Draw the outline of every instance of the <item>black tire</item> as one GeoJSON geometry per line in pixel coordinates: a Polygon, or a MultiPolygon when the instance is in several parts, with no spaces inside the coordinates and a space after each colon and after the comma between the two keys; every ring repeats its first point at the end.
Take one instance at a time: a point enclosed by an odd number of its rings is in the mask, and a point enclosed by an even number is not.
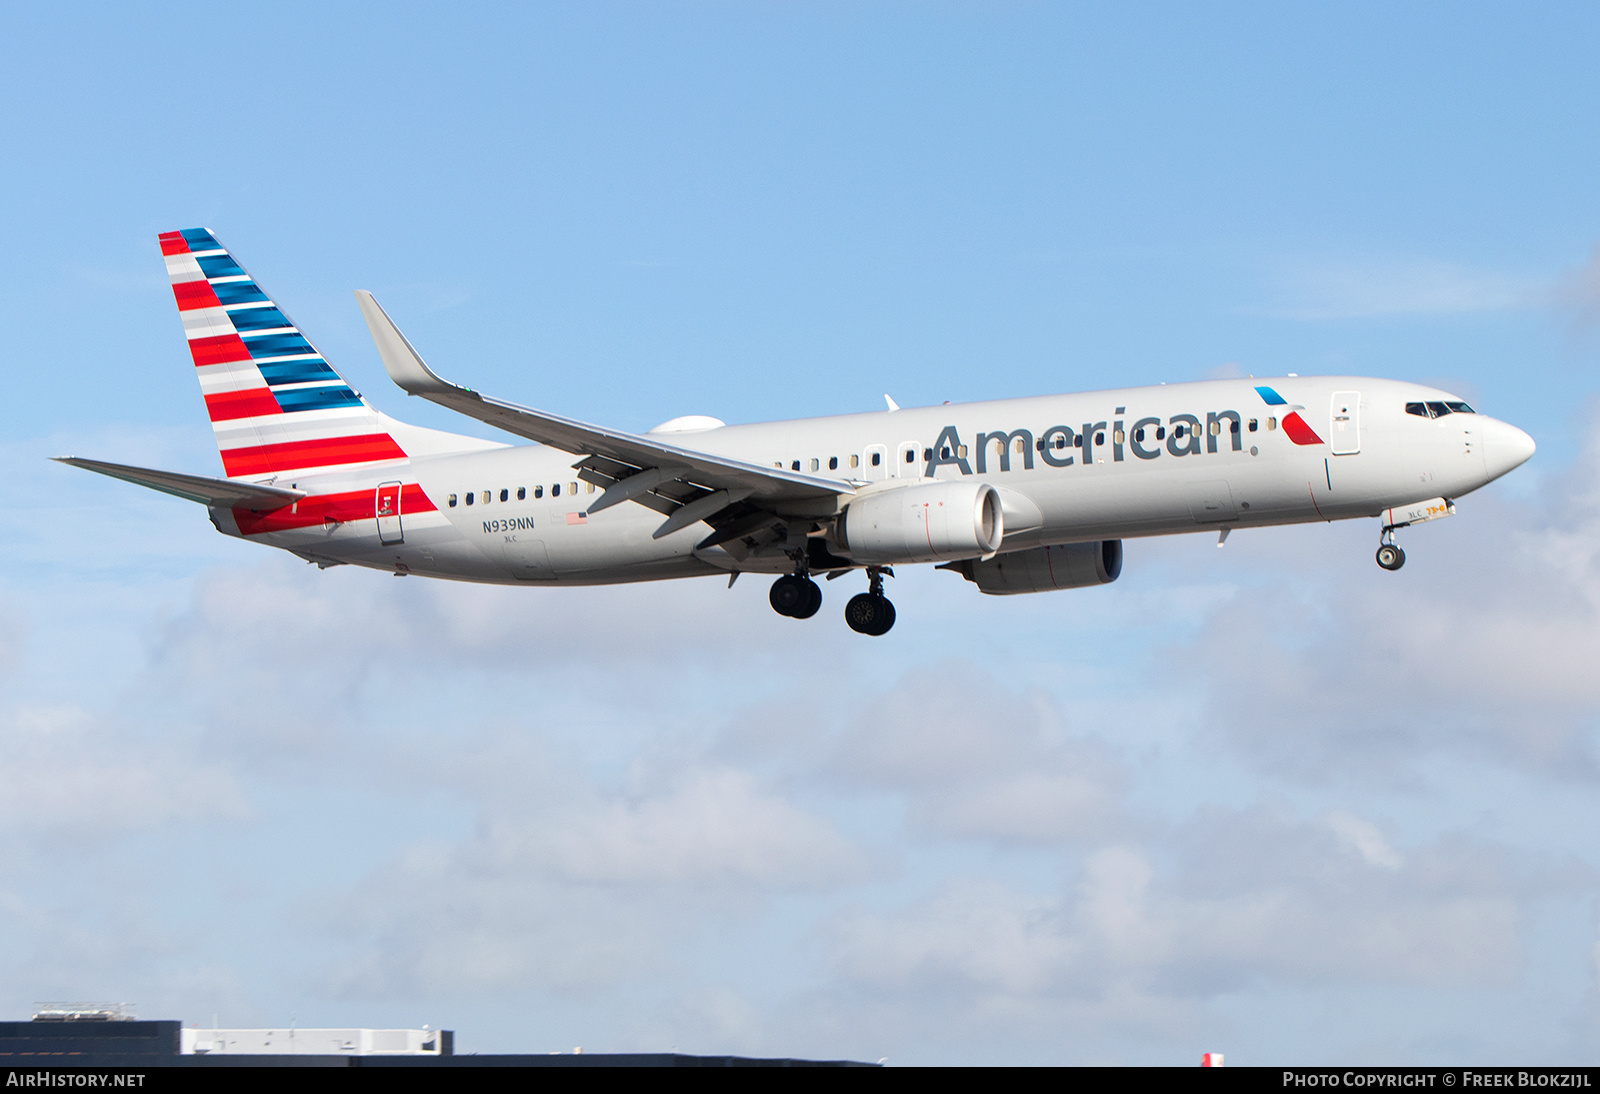
{"type": "Polygon", "coordinates": [[[845,610],[846,623],[856,632],[872,636],[881,636],[894,626],[896,614],[892,603],[885,597],[862,593],[850,599],[845,610]]]}
{"type": "Polygon", "coordinates": [[[881,636],[887,633],[894,625],[896,618],[896,611],[891,601],[884,597],[875,598],[879,601],[879,615],[873,630],[868,632],[874,636],[881,636]]]}
{"type": "Polygon", "coordinates": [[[769,593],[769,602],[774,610],[781,615],[794,617],[798,611],[809,603],[809,595],[804,587],[811,583],[793,575],[787,575],[775,581],[769,593]]]}
{"type": "Polygon", "coordinates": [[[1405,564],[1405,553],[1400,547],[1390,544],[1384,544],[1378,549],[1376,557],[1378,565],[1386,570],[1393,571],[1399,570],[1405,564]]]}
{"type": "Polygon", "coordinates": [[[808,579],[800,579],[805,594],[805,598],[797,609],[790,613],[793,618],[800,619],[806,619],[815,615],[822,605],[823,597],[821,589],[815,582],[808,579]]]}
{"type": "Polygon", "coordinates": [[[863,593],[852,597],[845,607],[844,615],[848,626],[858,633],[871,635],[879,616],[878,601],[882,599],[867,593],[863,593]]]}

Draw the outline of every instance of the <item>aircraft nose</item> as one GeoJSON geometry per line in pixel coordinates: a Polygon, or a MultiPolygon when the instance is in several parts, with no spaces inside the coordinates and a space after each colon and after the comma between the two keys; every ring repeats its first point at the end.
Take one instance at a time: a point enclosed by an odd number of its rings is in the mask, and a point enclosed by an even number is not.
{"type": "Polygon", "coordinates": [[[1504,475],[1524,463],[1535,453],[1536,445],[1531,436],[1524,431],[1506,422],[1490,418],[1482,423],[1483,446],[1487,473],[1491,479],[1504,475]]]}

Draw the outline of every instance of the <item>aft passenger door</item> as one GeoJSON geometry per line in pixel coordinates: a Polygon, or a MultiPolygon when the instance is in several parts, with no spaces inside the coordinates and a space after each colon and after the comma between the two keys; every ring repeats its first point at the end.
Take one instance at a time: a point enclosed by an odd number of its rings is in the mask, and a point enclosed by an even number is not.
{"type": "Polygon", "coordinates": [[[383,545],[403,544],[403,533],[401,513],[402,484],[396,481],[381,484],[377,487],[375,495],[375,513],[380,540],[383,545]]]}

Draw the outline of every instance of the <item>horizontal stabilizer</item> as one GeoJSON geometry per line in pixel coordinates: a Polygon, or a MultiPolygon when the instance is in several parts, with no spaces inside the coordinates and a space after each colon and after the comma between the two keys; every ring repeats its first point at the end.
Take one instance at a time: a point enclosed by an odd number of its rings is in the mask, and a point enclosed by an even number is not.
{"type": "Polygon", "coordinates": [[[86,469],[212,507],[231,508],[277,509],[308,496],[304,491],[136,467],[69,456],[52,458],[59,462],[86,469]]]}

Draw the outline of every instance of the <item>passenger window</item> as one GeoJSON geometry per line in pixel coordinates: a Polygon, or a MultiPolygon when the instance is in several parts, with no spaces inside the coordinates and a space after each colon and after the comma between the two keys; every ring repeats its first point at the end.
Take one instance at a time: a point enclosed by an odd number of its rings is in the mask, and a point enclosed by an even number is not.
{"type": "Polygon", "coordinates": [[[1209,423],[1209,431],[1212,436],[1217,436],[1221,434],[1220,421],[1213,421],[1209,423]]]}
{"type": "Polygon", "coordinates": [[[1134,440],[1142,443],[1145,439],[1145,431],[1143,428],[1139,428],[1134,431],[1134,440]]]}
{"type": "Polygon", "coordinates": [[[467,492],[465,498],[465,502],[467,506],[472,506],[474,503],[474,496],[473,492],[467,492]]]}
{"type": "Polygon", "coordinates": [[[1064,435],[1058,434],[1054,437],[1054,447],[1057,449],[1063,449],[1067,446],[1064,435]]]}
{"type": "Polygon", "coordinates": [[[852,468],[859,468],[859,455],[852,454],[849,458],[849,466],[852,468]]]}
{"type": "Polygon", "coordinates": [[[561,487],[559,483],[552,485],[551,493],[552,497],[559,497],[561,492],[561,487]]]}
{"type": "Polygon", "coordinates": [[[820,469],[820,460],[817,458],[811,458],[809,465],[811,471],[816,471],[820,469]]]}
{"type": "Polygon", "coordinates": [[[448,496],[448,507],[457,507],[457,495],[453,493],[448,496]]]}
{"type": "Polygon", "coordinates": [[[1083,448],[1084,437],[1080,434],[1075,436],[1073,442],[1073,446],[1077,448],[1083,448]]]}
{"type": "Polygon", "coordinates": [[[957,457],[961,459],[966,459],[968,450],[966,445],[959,445],[957,448],[957,457]]]}
{"type": "Polygon", "coordinates": [[[1250,432],[1254,432],[1258,431],[1258,421],[1252,418],[1248,422],[1248,429],[1250,432]]]}
{"type": "Polygon", "coordinates": [[[1015,443],[1015,447],[1017,455],[1026,455],[1026,443],[1020,436],[1015,443]]]}
{"type": "Polygon", "coordinates": [[[798,472],[801,468],[800,460],[794,460],[791,464],[791,470],[798,472]]]}
{"type": "Polygon", "coordinates": [[[1119,428],[1114,431],[1113,437],[1115,443],[1119,445],[1125,443],[1125,431],[1119,428]]]}
{"type": "Polygon", "coordinates": [[[835,470],[838,468],[838,457],[829,457],[829,470],[835,470]]]}
{"type": "Polygon", "coordinates": [[[924,461],[931,461],[933,457],[931,448],[925,448],[923,454],[924,461]]]}
{"type": "Polygon", "coordinates": [[[1267,420],[1267,427],[1268,431],[1274,431],[1277,427],[1277,421],[1275,417],[1269,417],[1267,420]]]}
{"type": "Polygon", "coordinates": [[[1241,431],[1240,422],[1236,420],[1230,420],[1229,430],[1231,434],[1238,435],[1241,431]]]}
{"type": "Polygon", "coordinates": [[[591,494],[595,492],[595,488],[594,484],[590,483],[585,483],[585,492],[591,494]]]}
{"type": "Polygon", "coordinates": [[[914,462],[915,458],[915,454],[913,450],[907,449],[905,453],[905,462],[909,464],[914,462]]]}
{"type": "Polygon", "coordinates": [[[539,485],[534,488],[534,497],[537,499],[543,498],[544,490],[543,485],[539,485]]]}
{"type": "Polygon", "coordinates": [[[575,495],[578,491],[578,485],[575,481],[569,484],[569,493],[575,495]]]}
{"type": "Polygon", "coordinates": [[[490,504],[494,496],[492,490],[486,490],[482,492],[482,504],[490,504]]]}
{"type": "Polygon", "coordinates": [[[517,490],[517,499],[521,501],[526,499],[526,487],[519,487],[517,490]]]}
{"type": "Polygon", "coordinates": [[[950,459],[950,448],[947,446],[941,446],[941,459],[950,459]]]}
{"type": "Polygon", "coordinates": [[[1158,426],[1156,433],[1156,440],[1158,441],[1165,440],[1166,435],[1165,426],[1158,426]]]}
{"type": "Polygon", "coordinates": [[[1103,431],[1101,432],[1097,432],[1095,436],[1095,444],[1101,446],[1105,445],[1105,436],[1103,431]]]}
{"type": "Polygon", "coordinates": [[[501,502],[505,502],[509,500],[509,493],[508,489],[501,489],[499,495],[499,499],[501,502]]]}
{"type": "Polygon", "coordinates": [[[871,462],[872,466],[879,466],[881,462],[881,453],[874,452],[871,456],[871,462]]]}

